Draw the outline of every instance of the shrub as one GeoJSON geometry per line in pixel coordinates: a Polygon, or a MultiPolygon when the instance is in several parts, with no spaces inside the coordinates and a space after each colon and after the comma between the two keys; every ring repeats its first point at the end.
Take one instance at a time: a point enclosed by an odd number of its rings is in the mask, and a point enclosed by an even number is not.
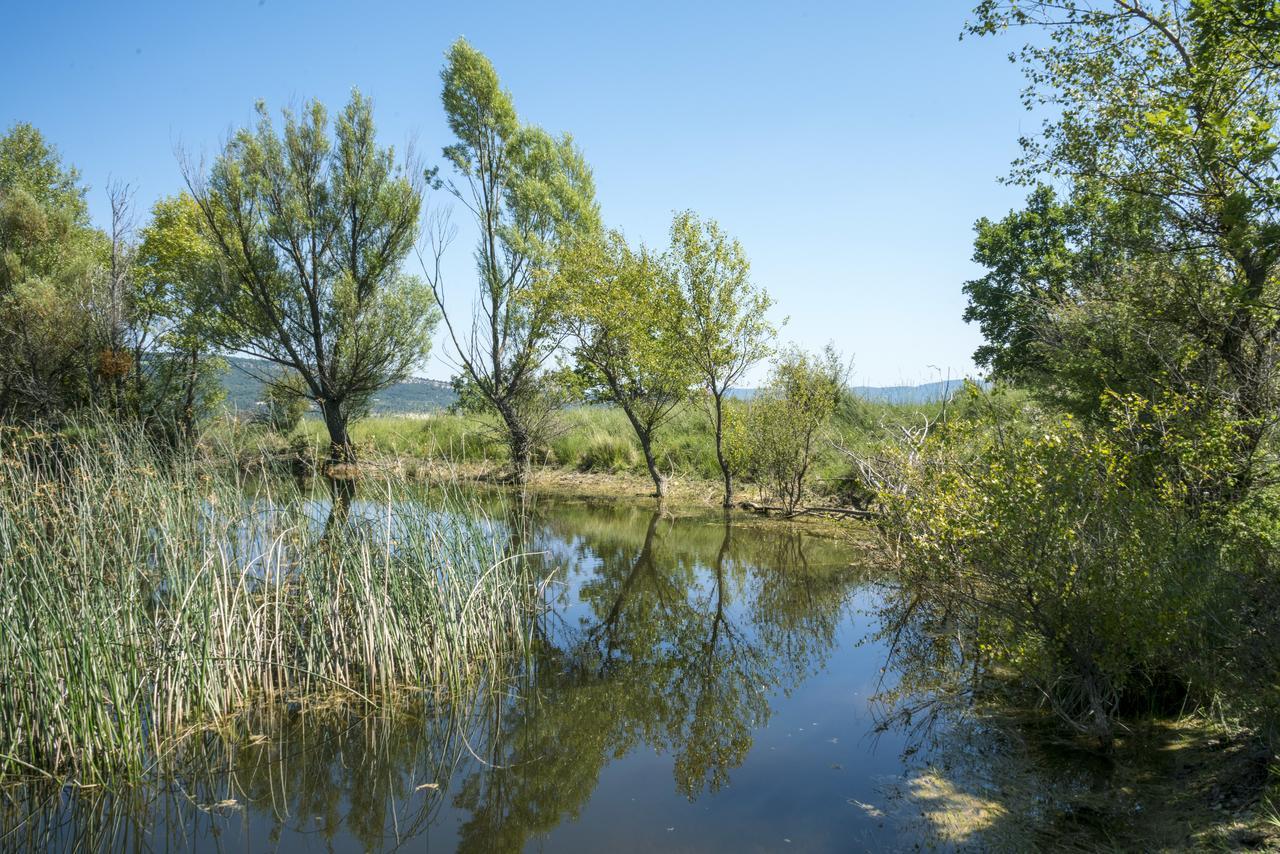
{"type": "Polygon", "coordinates": [[[1179,421],[1179,407],[1132,398],[1109,402],[1109,421],[1100,427],[1085,427],[1067,415],[1012,422],[997,416],[955,420],[937,429],[916,445],[896,449],[897,477],[880,485],[886,511],[883,526],[904,592],[891,632],[903,631],[908,620],[933,622],[917,636],[930,638],[931,669],[948,669],[970,684],[941,690],[940,695],[970,695],[982,673],[1006,672],[1075,729],[1110,744],[1117,714],[1171,682],[1184,697],[1190,660],[1206,653],[1205,628],[1222,620],[1213,612],[1233,585],[1233,569],[1224,562],[1217,519],[1211,507],[1196,506],[1200,478],[1221,468],[1214,451],[1230,445],[1211,440],[1224,426],[1179,421]]]}
{"type": "Polygon", "coordinates": [[[730,452],[730,460],[742,460],[751,479],[768,490],[790,510],[794,510],[805,496],[812,464],[827,426],[842,392],[846,371],[835,351],[829,346],[821,355],[813,356],[793,348],[782,353],[775,362],[768,387],[749,405],[744,426],[730,425],[730,444],[738,443],[740,447],[730,452]]]}

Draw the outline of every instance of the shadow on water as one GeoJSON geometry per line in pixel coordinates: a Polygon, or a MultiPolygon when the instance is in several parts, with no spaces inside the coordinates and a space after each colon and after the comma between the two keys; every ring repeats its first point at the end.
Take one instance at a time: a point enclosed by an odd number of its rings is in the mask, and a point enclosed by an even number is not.
{"type": "MultiPolygon", "coordinates": [[[[528,555],[547,578],[546,607],[530,628],[533,650],[520,670],[449,706],[412,692],[379,712],[344,705],[254,710],[184,742],[172,775],[125,791],[24,788],[0,792],[3,850],[172,850],[238,848],[378,850],[403,846],[472,851],[691,848],[701,850],[881,850],[909,844],[870,802],[901,770],[896,742],[874,747],[867,701],[877,684],[883,649],[857,644],[870,630],[870,569],[851,564],[860,557],[848,544],[778,526],[739,526],[729,514],[675,516],[643,506],[514,499],[497,493],[480,501],[512,554],[528,555]]],[[[315,497],[327,537],[339,536],[368,513],[351,482],[336,481],[315,497]]],[[[434,502],[430,493],[404,500],[434,502]]]]}

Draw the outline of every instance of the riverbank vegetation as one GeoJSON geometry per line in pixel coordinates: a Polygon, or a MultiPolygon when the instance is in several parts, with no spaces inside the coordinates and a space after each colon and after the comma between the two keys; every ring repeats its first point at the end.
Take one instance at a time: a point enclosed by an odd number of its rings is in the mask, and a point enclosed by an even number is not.
{"type": "Polygon", "coordinates": [[[1144,716],[1205,715],[1247,739],[1254,784],[1246,800],[1255,817],[1266,812],[1266,767],[1275,774],[1280,716],[1280,604],[1276,560],[1280,326],[1275,308],[1280,280],[1280,205],[1275,121],[1280,115],[1276,11],[1256,4],[1153,3],[1075,4],[981,3],[968,33],[979,37],[1025,26],[1037,30],[1019,55],[1028,75],[1027,104],[1050,111],[1041,133],[1028,137],[1011,179],[1030,188],[1026,207],[1000,220],[979,220],[974,256],[987,272],[964,287],[987,342],[974,355],[998,383],[1030,394],[1016,407],[1004,391],[968,392],[946,415],[861,460],[885,507],[881,530],[901,583],[885,614],[902,681],[884,697],[888,714],[919,726],[994,704],[1045,708],[1065,729],[1106,754],[1144,716]]]}
{"type": "Polygon", "coordinates": [[[524,655],[528,620],[537,602],[537,584],[522,557],[509,549],[501,528],[441,486],[436,502],[405,501],[406,485],[384,480],[355,503],[342,491],[317,501],[286,480],[244,481],[227,468],[157,449],[142,436],[113,429],[83,429],[85,440],[0,434],[0,541],[7,567],[0,579],[0,607],[9,630],[0,639],[0,743],[0,777],[37,774],[91,784],[116,775],[134,779],[161,766],[181,736],[220,723],[252,706],[301,707],[318,698],[337,697],[377,707],[407,696],[445,699],[497,678],[524,655]]]}
{"type": "Polygon", "coordinates": [[[207,169],[184,161],[187,193],[155,203],[149,224],[134,233],[128,188],[111,187],[111,227],[91,227],[81,179],[31,125],[0,136],[0,416],[9,426],[0,462],[0,541],[9,564],[0,582],[5,623],[28,628],[2,636],[0,772],[99,774],[114,762],[135,769],[163,754],[163,740],[190,723],[231,713],[261,694],[296,696],[335,687],[372,701],[402,685],[442,686],[483,678],[520,649],[529,580],[490,526],[399,516],[390,497],[373,520],[318,524],[300,494],[239,479],[242,470],[284,459],[334,474],[380,455],[425,466],[482,463],[523,487],[535,468],[648,475],[660,499],[676,476],[713,483],[726,508],[747,489],[792,514],[816,496],[874,512],[891,575],[883,615],[897,681],[882,696],[887,719],[926,725],[995,706],[1042,709],[1077,740],[1110,755],[1142,716],[1206,715],[1250,743],[1263,766],[1280,766],[1280,433],[1280,13],[1270,4],[1119,0],[1109,5],[984,0],[965,33],[978,38],[1028,26],[1026,104],[1045,118],[1009,177],[1028,191],[1024,208],[977,222],[974,259],[986,272],[963,286],[984,341],[974,357],[992,381],[932,406],[883,407],[856,400],[846,387],[848,364],[833,345],[816,355],[778,344],[771,297],[752,281],[745,249],[709,218],[676,213],[664,247],[648,247],[605,225],[587,158],[568,134],[554,135],[520,117],[488,58],[461,39],[445,56],[441,96],[451,135],[440,171],[378,145],[371,102],[356,92],[332,124],[320,103],[238,132],[207,169]],[[456,366],[457,411],[419,419],[364,419],[371,397],[420,365],[440,323],[456,366]],[[426,210],[437,193],[462,207],[479,229],[471,316],[446,311],[442,260],[454,236],[445,215],[426,210]],[[262,359],[268,400],[258,424],[215,418],[217,362],[230,351],[262,359]],[[736,384],[769,361],[768,385],[739,398],[736,384]]]}

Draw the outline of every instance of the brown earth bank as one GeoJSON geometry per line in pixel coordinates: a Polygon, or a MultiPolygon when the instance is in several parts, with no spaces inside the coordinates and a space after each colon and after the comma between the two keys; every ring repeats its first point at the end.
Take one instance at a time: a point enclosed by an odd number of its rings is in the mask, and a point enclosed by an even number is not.
{"type": "MultiPolygon", "coordinates": [[[[458,462],[405,455],[371,454],[352,464],[322,464],[287,452],[256,453],[235,461],[243,470],[285,472],[302,475],[324,474],[335,479],[356,479],[388,475],[426,482],[471,484],[513,488],[508,466],[492,462],[458,462]]],[[[525,488],[532,493],[556,496],[629,500],[655,500],[653,481],[646,476],[630,472],[579,471],[552,466],[533,466],[526,479],[525,488]]],[[[735,493],[733,510],[748,509],[753,516],[803,523],[816,528],[827,528],[822,522],[843,522],[845,528],[864,517],[858,508],[842,508],[833,496],[817,495],[795,512],[786,512],[767,499],[754,484],[744,483],[735,493]]],[[[672,473],[667,480],[664,504],[668,507],[722,508],[723,494],[721,481],[672,473]]]]}

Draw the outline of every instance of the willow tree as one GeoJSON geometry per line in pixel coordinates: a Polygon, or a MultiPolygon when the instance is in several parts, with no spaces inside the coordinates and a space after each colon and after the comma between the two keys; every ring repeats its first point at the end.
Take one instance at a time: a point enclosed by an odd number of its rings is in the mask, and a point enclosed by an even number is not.
{"type": "Polygon", "coordinates": [[[655,434],[685,400],[697,378],[684,346],[685,314],[677,282],[663,262],[643,249],[633,251],[619,233],[613,232],[601,238],[580,241],[563,254],[563,261],[544,299],[555,307],[558,325],[570,337],[577,375],[583,380],[589,400],[615,404],[624,412],[639,441],[659,499],[665,497],[666,483],[654,450],[655,434]]]}
{"type": "Polygon", "coordinates": [[[723,503],[726,508],[732,505],[733,491],[732,469],[725,450],[725,402],[731,389],[740,382],[750,368],[769,355],[775,330],[766,317],[773,300],[750,280],[750,265],[739,242],[729,237],[714,220],[703,220],[690,211],[677,214],[672,224],[667,264],[675,275],[686,310],[686,356],[705,392],[724,488],[723,503]]]}
{"type": "Polygon", "coordinates": [[[479,232],[475,254],[479,282],[469,327],[446,311],[439,263],[444,241],[436,241],[434,270],[428,274],[452,341],[462,378],[470,393],[501,419],[516,481],[524,482],[533,445],[553,405],[543,366],[561,341],[552,322],[553,308],[534,298],[536,277],[554,264],[556,248],[578,234],[598,229],[598,214],[591,171],[569,135],[558,137],[519,121],[509,92],[502,88],[493,66],[484,55],[460,38],[450,49],[442,75],[444,109],[456,142],[443,150],[457,177],[445,185],[474,218],[479,232]]]}
{"type": "Polygon", "coordinates": [[[353,416],[363,413],[375,392],[405,378],[427,353],[437,316],[427,286],[401,270],[418,234],[422,201],[422,175],[377,144],[370,101],[355,91],[330,132],[326,109],[317,101],[310,102],[301,116],[285,110],[283,133],[278,132],[261,102],[257,127],[236,132],[206,177],[188,168],[185,175],[230,283],[218,299],[219,333],[225,347],[297,372],[323,415],[331,445],[331,461],[353,461],[355,456],[347,425],[353,416]]]}

